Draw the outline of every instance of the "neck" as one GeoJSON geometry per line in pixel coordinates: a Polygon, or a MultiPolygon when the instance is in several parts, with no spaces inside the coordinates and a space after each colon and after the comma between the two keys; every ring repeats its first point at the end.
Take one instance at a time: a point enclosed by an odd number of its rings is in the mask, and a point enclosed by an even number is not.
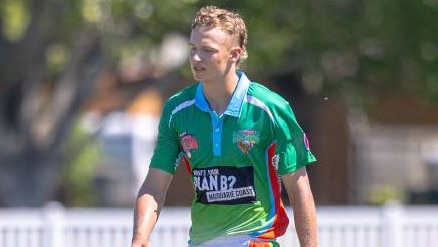
{"type": "Polygon", "coordinates": [[[220,81],[215,83],[203,83],[203,91],[204,95],[210,106],[218,115],[222,115],[225,111],[237,85],[239,78],[236,73],[232,73],[234,74],[230,74],[220,81]]]}

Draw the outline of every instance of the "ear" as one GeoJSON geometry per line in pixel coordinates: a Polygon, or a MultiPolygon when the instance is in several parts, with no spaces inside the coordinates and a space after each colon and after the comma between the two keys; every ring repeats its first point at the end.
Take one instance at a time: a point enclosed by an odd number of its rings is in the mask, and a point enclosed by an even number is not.
{"type": "Polygon", "coordinates": [[[236,62],[240,60],[241,55],[243,51],[242,48],[238,47],[235,47],[231,49],[230,56],[230,60],[233,60],[231,61],[236,62]]]}

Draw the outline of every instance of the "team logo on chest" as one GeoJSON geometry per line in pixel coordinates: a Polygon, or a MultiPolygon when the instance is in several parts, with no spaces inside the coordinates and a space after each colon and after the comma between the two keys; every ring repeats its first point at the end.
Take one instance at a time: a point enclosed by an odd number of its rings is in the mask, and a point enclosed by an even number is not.
{"type": "Polygon", "coordinates": [[[187,156],[189,158],[191,158],[191,150],[198,149],[198,142],[195,136],[188,134],[185,132],[180,135],[180,143],[182,148],[184,152],[187,156]]]}
{"type": "Polygon", "coordinates": [[[244,154],[248,154],[250,150],[251,150],[255,143],[259,142],[260,137],[260,133],[254,130],[248,129],[250,130],[246,130],[236,131],[233,134],[233,143],[236,143],[238,147],[244,154]]]}

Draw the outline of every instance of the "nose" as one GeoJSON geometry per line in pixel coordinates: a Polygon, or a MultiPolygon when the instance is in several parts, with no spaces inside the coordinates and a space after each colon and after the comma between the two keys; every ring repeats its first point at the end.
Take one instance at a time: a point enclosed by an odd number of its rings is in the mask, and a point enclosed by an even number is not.
{"type": "Polygon", "coordinates": [[[201,59],[197,50],[196,49],[192,49],[190,54],[191,58],[192,61],[196,61],[197,62],[201,61],[201,59]]]}

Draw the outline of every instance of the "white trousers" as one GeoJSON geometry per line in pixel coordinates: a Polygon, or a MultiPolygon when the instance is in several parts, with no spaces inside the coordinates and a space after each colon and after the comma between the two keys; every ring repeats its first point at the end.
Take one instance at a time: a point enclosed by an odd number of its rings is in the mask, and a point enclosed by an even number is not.
{"type": "MultiPolygon", "coordinates": [[[[239,235],[237,236],[230,236],[218,237],[198,245],[189,244],[189,247],[248,247],[251,241],[258,240],[247,235],[239,235]]],[[[274,240],[275,242],[275,239],[270,240],[274,240]]]]}

